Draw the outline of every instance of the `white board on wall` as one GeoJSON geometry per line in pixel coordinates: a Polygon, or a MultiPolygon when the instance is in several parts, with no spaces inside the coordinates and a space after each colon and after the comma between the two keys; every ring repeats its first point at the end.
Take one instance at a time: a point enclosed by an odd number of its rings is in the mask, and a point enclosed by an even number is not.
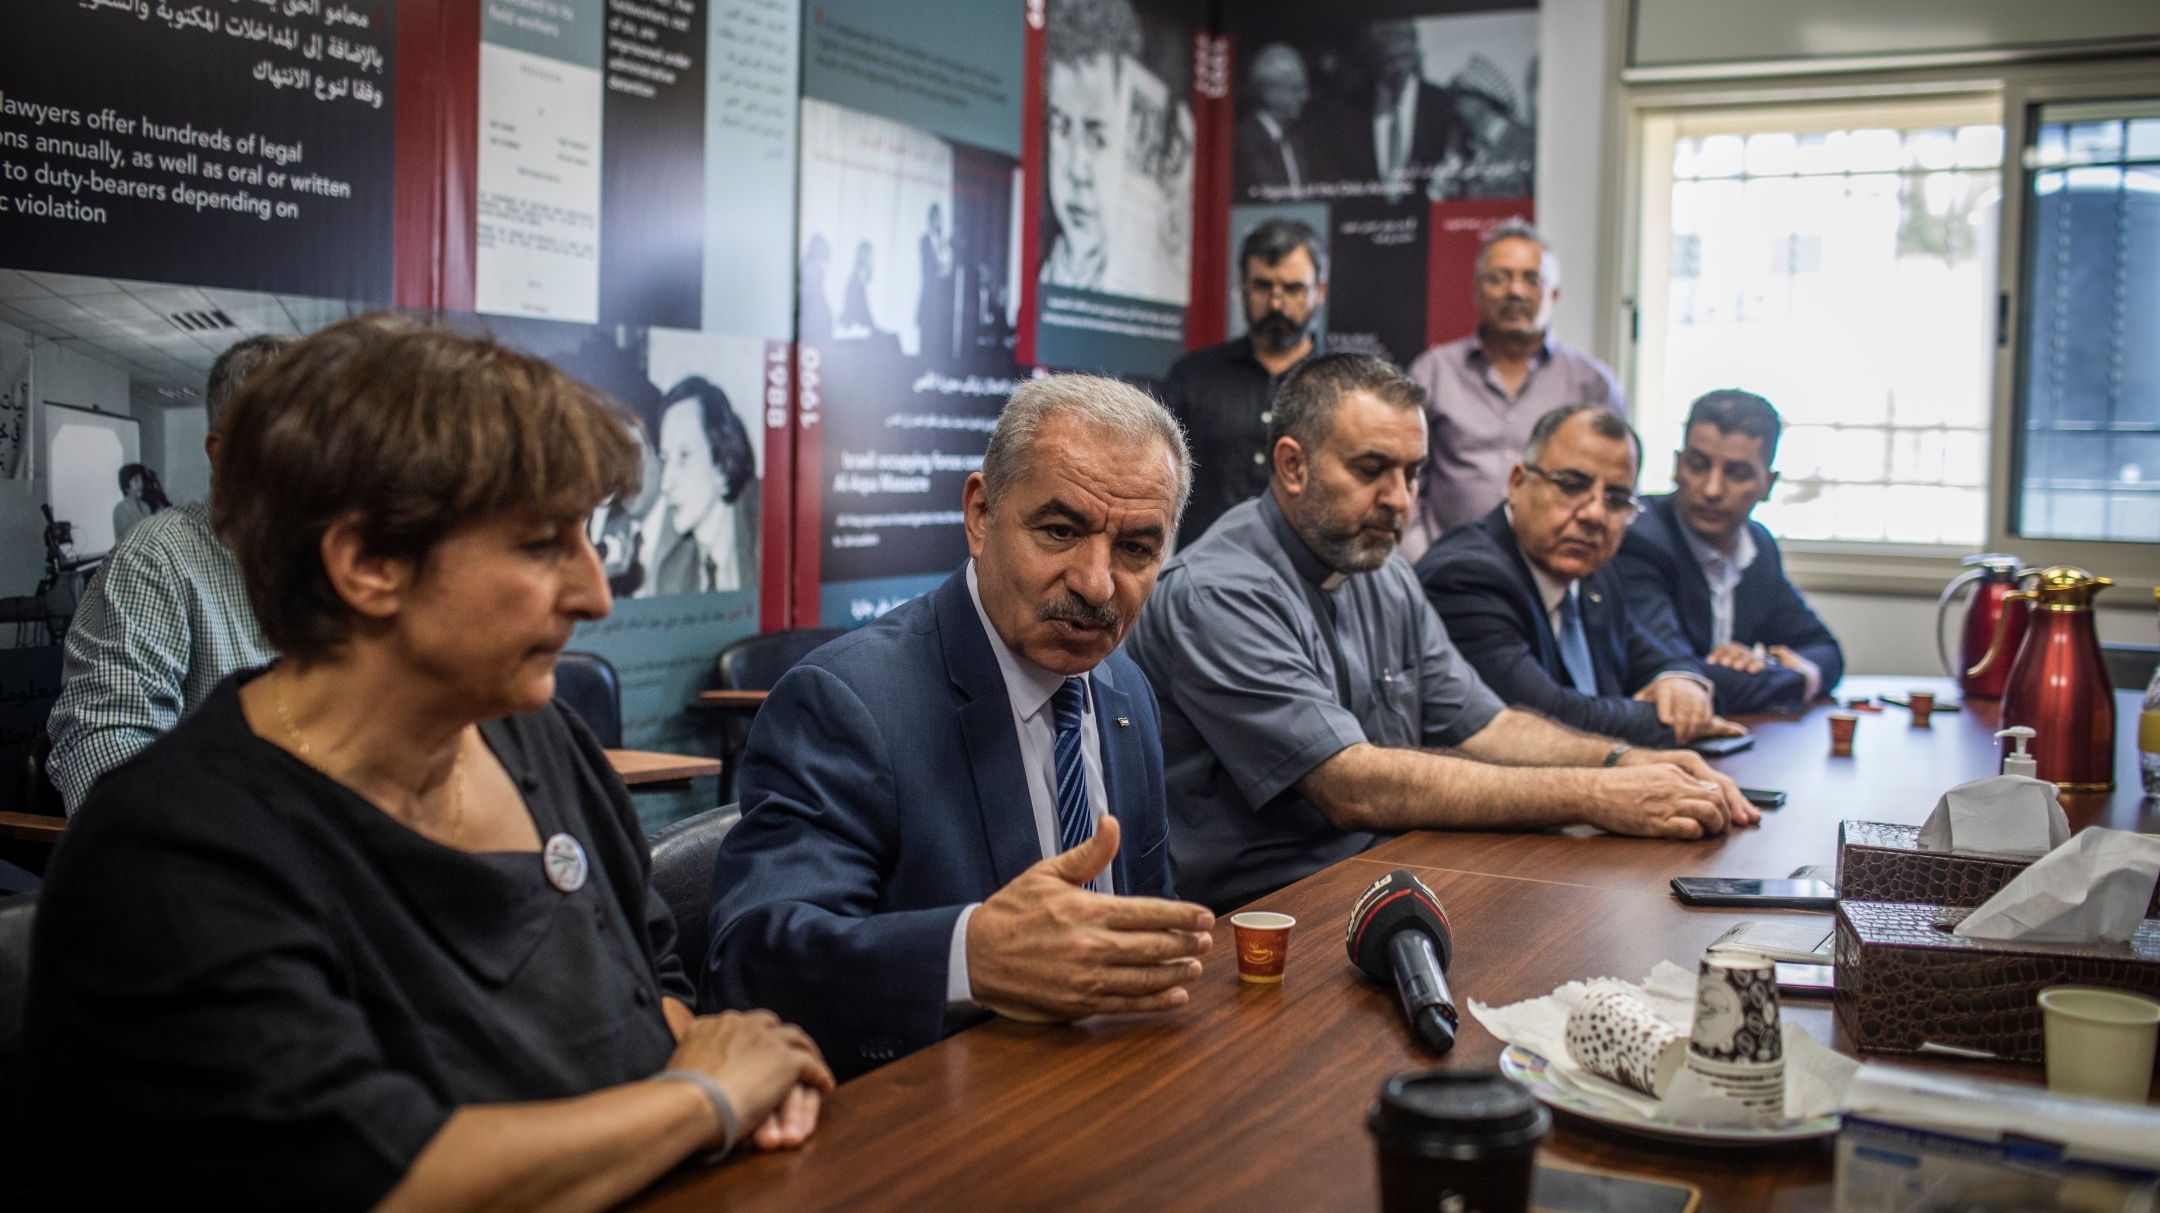
{"type": "Polygon", "coordinates": [[[45,402],[44,408],[47,496],[55,519],[71,523],[76,557],[100,556],[114,546],[113,511],[121,499],[118,477],[122,466],[140,461],[140,425],[135,419],[45,402]]]}
{"type": "Polygon", "coordinates": [[[2160,37],[2160,4],[2150,0],[2082,0],[2069,4],[2043,4],[2025,0],[1815,0],[1636,0],[1629,60],[1636,67],[1799,60],[1863,56],[1974,52],[2160,37]]]}

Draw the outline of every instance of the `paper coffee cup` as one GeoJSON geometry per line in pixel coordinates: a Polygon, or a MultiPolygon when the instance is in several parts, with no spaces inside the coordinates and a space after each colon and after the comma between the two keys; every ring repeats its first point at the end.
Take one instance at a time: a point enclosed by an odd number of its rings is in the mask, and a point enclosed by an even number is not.
{"type": "Polygon", "coordinates": [[[1661,1018],[1634,991],[1619,985],[1594,986],[1572,1007],[1565,1026],[1565,1043],[1575,1062],[1589,1072],[1661,1099],[1685,1059],[1688,1039],[1661,1018]]]}
{"type": "Polygon", "coordinates": [[[1233,915],[1230,920],[1234,931],[1240,980],[1269,985],[1282,982],[1290,932],[1296,921],[1293,917],[1279,913],[1250,911],[1233,915]]]}
{"type": "Polygon", "coordinates": [[[1696,1012],[1684,1065],[1711,1087],[1745,1107],[1763,1125],[1784,1121],[1784,1069],[1781,1020],[1773,961],[1756,953],[1723,952],[1704,955],[1699,968],[1696,1012]]]}

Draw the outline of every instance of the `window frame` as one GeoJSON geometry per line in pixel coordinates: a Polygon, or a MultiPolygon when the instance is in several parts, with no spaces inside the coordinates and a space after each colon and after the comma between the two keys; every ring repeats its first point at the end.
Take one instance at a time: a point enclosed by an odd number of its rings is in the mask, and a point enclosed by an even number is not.
{"type": "MultiPolygon", "coordinates": [[[[2143,606],[2160,580],[2160,543],[2025,538],[2009,534],[2023,421],[2022,367],[2029,320],[2023,297],[2029,275],[2027,230],[2030,172],[2022,163],[2040,103],[2127,100],[2160,96],[2160,55],[2119,60],[1914,67],[1875,71],[1811,71],[1799,64],[1791,74],[1615,83],[1614,114],[1620,162],[1606,180],[1604,271],[1614,285],[1600,318],[1609,363],[1634,400],[1641,366],[1638,308],[1646,186],[1643,174],[1646,120],[1678,111],[1888,103],[1981,96],[1998,98],[2004,135],[1996,285],[2007,322],[1999,326],[1990,377],[1986,551],[2012,552],[2031,565],[2072,564],[2115,580],[2114,606],[2143,606]]],[[[1958,573],[1967,550],[1951,545],[1781,540],[1787,572],[1803,589],[1885,594],[1935,594],[1958,573]]]]}

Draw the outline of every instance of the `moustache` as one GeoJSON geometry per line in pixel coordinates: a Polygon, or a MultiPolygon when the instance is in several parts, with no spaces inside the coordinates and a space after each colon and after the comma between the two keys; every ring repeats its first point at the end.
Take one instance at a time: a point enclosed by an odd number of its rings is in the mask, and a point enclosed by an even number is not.
{"type": "Polygon", "coordinates": [[[1038,617],[1042,622],[1066,621],[1101,630],[1116,632],[1122,620],[1122,615],[1115,607],[1107,603],[1100,605],[1090,604],[1068,588],[1063,598],[1038,605],[1038,617]]]}
{"type": "Polygon", "coordinates": [[[1280,310],[1272,310],[1252,324],[1252,328],[1271,333],[1287,333],[1296,331],[1300,326],[1298,322],[1292,320],[1280,310]]]}

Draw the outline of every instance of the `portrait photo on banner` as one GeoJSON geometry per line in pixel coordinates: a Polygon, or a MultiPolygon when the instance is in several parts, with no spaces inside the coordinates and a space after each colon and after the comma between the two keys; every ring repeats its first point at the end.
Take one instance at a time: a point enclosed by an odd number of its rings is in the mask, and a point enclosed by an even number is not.
{"type": "Polygon", "coordinates": [[[1195,29],[1131,0],[1048,0],[1045,30],[1043,173],[1040,208],[1038,360],[1045,365],[1159,377],[1182,351],[1191,253],[1195,126],[1191,95],[1195,29]]]}
{"type": "Polygon", "coordinates": [[[1227,20],[1237,39],[1231,259],[1235,273],[1236,240],[1266,218],[1295,218],[1322,233],[1334,265],[1327,329],[1330,348],[1407,362],[1429,345],[1459,337],[1460,308],[1468,308],[1472,271],[1464,256],[1486,228],[1508,217],[1532,219],[1536,147],[1539,15],[1535,8],[1359,21],[1353,4],[1346,21],[1323,27],[1308,17],[1235,12],[1227,20]]]}

